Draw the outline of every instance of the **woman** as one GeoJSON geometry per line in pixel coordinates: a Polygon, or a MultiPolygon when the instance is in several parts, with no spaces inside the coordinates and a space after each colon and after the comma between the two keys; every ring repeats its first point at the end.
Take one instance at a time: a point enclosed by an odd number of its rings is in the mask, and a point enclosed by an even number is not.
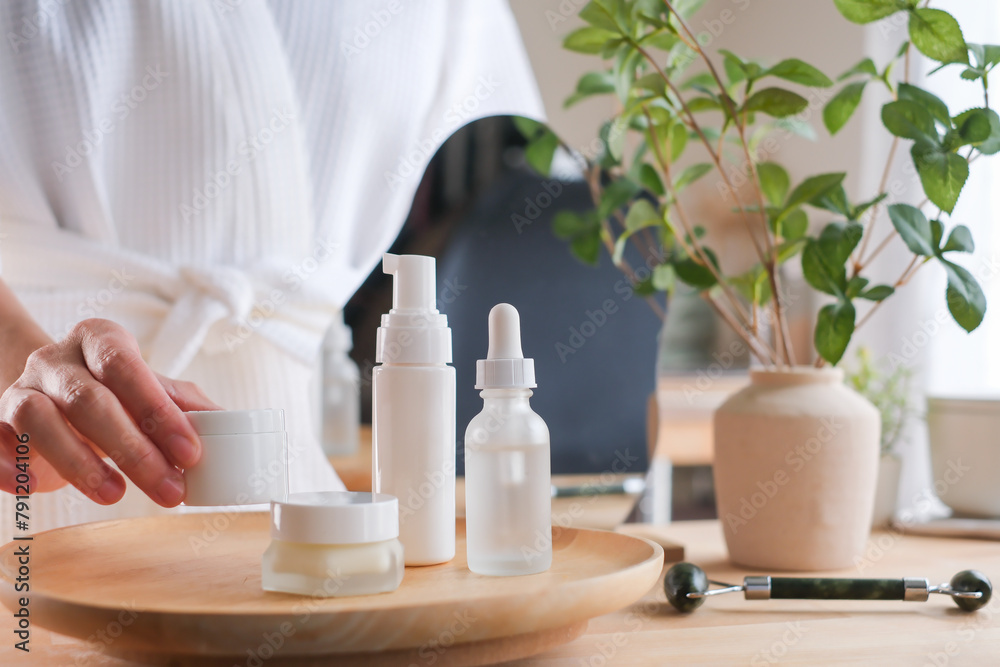
{"type": "MultiPolygon", "coordinates": [[[[541,106],[512,16],[502,1],[334,2],[291,0],[145,1],[141,0],[17,1],[0,5],[0,26],[10,46],[0,56],[0,349],[0,505],[1,515],[12,517],[17,439],[27,433],[31,452],[31,531],[84,521],[148,513],[180,504],[185,494],[180,469],[199,460],[200,445],[181,411],[205,409],[285,408],[290,437],[291,488],[296,491],[340,488],[311,431],[313,364],[324,331],[397,234],[424,169],[439,145],[460,125],[487,114],[541,115],[541,106]]],[[[9,522],[0,522],[0,542],[11,539],[9,522]]]]}

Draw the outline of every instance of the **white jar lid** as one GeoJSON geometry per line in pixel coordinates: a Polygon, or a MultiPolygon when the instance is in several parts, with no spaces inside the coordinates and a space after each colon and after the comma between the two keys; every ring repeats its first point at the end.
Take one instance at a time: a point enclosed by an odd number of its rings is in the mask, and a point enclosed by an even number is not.
{"type": "Polygon", "coordinates": [[[239,410],[195,411],[185,413],[198,435],[220,435],[254,433],[281,432],[285,430],[284,419],[284,411],[280,409],[257,409],[253,410],[239,410]]]}
{"type": "Polygon", "coordinates": [[[271,538],[284,541],[317,544],[349,544],[370,543],[398,538],[398,499],[388,494],[356,492],[313,492],[290,494],[285,501],[271,501],[271,538]]]}

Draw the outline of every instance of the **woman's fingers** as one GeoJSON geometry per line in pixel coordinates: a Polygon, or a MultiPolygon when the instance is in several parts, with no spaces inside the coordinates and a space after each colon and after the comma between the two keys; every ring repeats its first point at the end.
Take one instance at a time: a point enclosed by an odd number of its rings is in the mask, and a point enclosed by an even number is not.
{"type": "Polygon", "coordinates": [[[170,507],[180,504],[185,494],[183,478],[175,466],[181,463],[170,460],[170,453],[164,452],[138,428],[114,393],[94,378],[83,364],[83,358],[78,348],[69,348],[53,360],[39,361],[35,387],[48,396],[76,431],[112,459],[118,467],[148,495],[163,506],[170,507]]]}
{"type": "Polygon", "coordinates": [[[94,501],[106,505],[119,501],[125,492],[125,481],[75,434],[65,421],[62,414],[49,397],[33,389],[16,386],[8,389],[0,403],[0,420],[10,424],[16,432],[29,435],[32,448],[48,461],[62,477],[94,501]]]}
{"type": "MultiPolygon", "coordinates": [[[[0,469],[4,470],[13,469],[19,464],[25,461],[16,459],[27,449],[28,453],[28,463],[29,487],[30,493],[50,492],[63,487],[68,483],[38,452],[30,440],[26,443],[22,443],[13,429],[7,424],[0,422],[0,469]]],[[[22,470],[16,469],[8,484],[7,472],[0,473],[0,490],[20,494],[13,485],[17,474],[22,470]]]]}
{"type": "Polygon", "coordinates": [[[155,374],[166,392],[178,407],[185,412],[192,411],[200,411],[219,410],[223,408],[206,396],[199,386],[191,382],[178,380],[155,374]]]}
{"type": "MultiPolygon", "coordinates": [[[[88,320],[88,327],[80,327],[80,348],[84,363],[96,381],[110,390],[149,440],[176,465],[182,468],[194,465],[201,457],[201,445],[196,433],[178,405],[168,394],[157,375],[148,367],[142,358],[134,338],[125,330],[112,322],[88,320]]],[[[129,443],[132,449],[142,452],[141,441],[129,443]]],[[[143,488],[139,480],[133,480],[143,488]]]]}

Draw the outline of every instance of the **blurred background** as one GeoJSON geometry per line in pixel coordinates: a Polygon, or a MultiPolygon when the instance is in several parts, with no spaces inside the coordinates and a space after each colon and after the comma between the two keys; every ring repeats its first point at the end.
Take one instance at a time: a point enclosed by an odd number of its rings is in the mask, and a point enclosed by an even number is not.
{"type": "MultiPolygon", "coordinates": [[[[681,296],[672,303],[665,323],[604,255],[597,269],[582,265],[552,233],[552,217],[559,211],[592,208],[589,192],[571,160],[556,159],[552,179],[541,178],[524,163],[524,139],[509,117],[481,119],[457,131],[437,153],[423,177],[407,221],[391,252],[427,254],[438,258],[438,306],[453,326],[458,387],[459,474],[464,426],[482,407],[474,386],[475,360],[486,356],[488,310],[498,302],[510,302],[521,311],[524,355],[535,358],[539,385],[531,404],[551,427],[553,474],[620,472],[615,461],[627,461],[627,472],[643,476],[648,490],[637,512],[655,520],[713,517],[710,411],[745,381],[746,357],[727,355],[733,337],[699,299],[681,296]]],[[[896,51],[906,32],[885,22],[863,27],[844,22],[830,2],[709,0],[690,24],[710,55],[724,48],[769,64],[789,55],[801,56],[833,78],[866,55],[884,61],[896,51]],[[788,30],[789,25],[822,26],[822,30],[788,30]]],[[[1000,335],[1000,319],[992,308],[982,328],[968,336],[953,325],[912,352],[914,335],[942,306],[943,276],[926,272],[885,306],[857,338],[881,364],[903,364],[913,373],[913,393],[1000,392],[1000,351],[988,342],[1000,335]]],[[[592,97],[566,110],[562,105],[582,74],[600,67],[597,58],[563,50],[562,37],[583,24],[576,16],[584,0],[511,0],[548,114],[548,124],[567,146],[591,155],[598,127],[614,112],[613,96],[592,97]]],[[[770,158],[784,164],[795,181],[810,173],[847,170],[846,189],[860,198],[876,190],[890,139],[877,123],[882,91],[871,90],[852,122],[832,139],[823,128],[819,113],[828,97],[813,99],[796,132],[781,133],[770,158]]],[[[376,326],[391,304],[391,281],[376,270],[345,308],[345,319],[355,332],[352,356],[361,370],[362,421],[370,421],[371,384],[376,326]]],[[[709,177],[692,187],[686,194],[725,266],[752,262],[737,220],[709,177]]],[[[991,221],[1000,205],[990,186],[999,175],[993,167],[975,170],[954,218],[970,226],[980,245],[979,260],[997,256],[998,234],[991,221]]],[[[899,504],[904,507],[930,485],[925,426],[918,418],[907,426],[898,447],[905,464],[899,504]]],[[[820,304],[802,289],[797,261],[788,265],[793,341],[802,359],[811,348],[811,322],[820,304]]],[[[1000,12],[987,2],[950,7],[967,31],[968,41],[988,41],[1000,26],[1000,12]]],[[[873,279],[893,280],[909,256],[897,243],[874,269],[873,279]]],[[[920,185],[899,169],[901,200],[920,185]]],[[[997,280],[983,280],[988,298],[998,298],[997,280]]],[[[968,90],[971,107],[977,91],[968,90]]]]}

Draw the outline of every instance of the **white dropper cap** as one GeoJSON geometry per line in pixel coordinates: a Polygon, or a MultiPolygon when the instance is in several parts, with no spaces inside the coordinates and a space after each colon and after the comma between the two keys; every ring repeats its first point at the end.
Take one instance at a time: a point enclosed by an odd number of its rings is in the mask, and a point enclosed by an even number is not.
{"type": "Polygon", "coordinates": [[[386,253],[382,256],[384,273],[393,275],[393,306],[389,313],[383,315],[377,332],[376,351],[376,362],[386,364],[402,363],[411,364],[446,364],[452,361],[451,329],[447,327],[447,316],[437,311],[435,285],[436,262],[433,257],[414,255],[397,255],[386,253]]]}
{"type": "Polygon", "coordinates": [[[475,388],[480,389],[509,388],[536,388],[533,359],[524,359],[521,347],[519,313],[511,304],[501,303],[492,308],[489,315],[489,345],[486,359],[477,361],[477,380],[475,388]]]}

